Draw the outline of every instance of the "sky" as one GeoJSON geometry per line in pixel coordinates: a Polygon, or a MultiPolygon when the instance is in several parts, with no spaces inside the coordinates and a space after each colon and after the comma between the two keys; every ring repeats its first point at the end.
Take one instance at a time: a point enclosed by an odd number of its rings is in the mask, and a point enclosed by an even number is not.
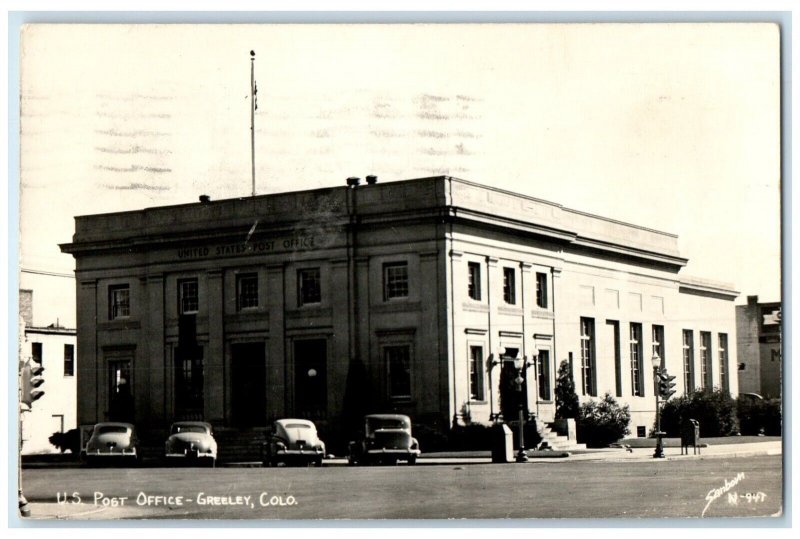
{"type": "Polygon", "coordinates": [[[57,247],[72,239],[75,216],[197,201],[200,193],[218,199],[250,195],[250,50],[256,52],[256,192],[262,194],[344,185],[346,177],[376,174],[381,182],[445,174],[559,203],[571,208],[677,234],[682,255],[690,260],[680,274],[730,283],[741,293],[737,305],[758,294],[762,302],[780,300],[780,76],[778,27],[770,24],[645,24],[419,25],[138,25],[57,25],[25,27],[21,48],[21,286],[35,287],[35,313],[74,324],[74,280],[35,273],[71,274],[75,263],[57,247]]]}

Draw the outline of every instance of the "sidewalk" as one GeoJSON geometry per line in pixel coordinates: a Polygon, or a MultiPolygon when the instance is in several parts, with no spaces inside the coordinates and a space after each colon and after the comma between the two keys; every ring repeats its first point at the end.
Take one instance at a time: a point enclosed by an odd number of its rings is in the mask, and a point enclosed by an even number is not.
{"type": "MultiPolygon", "coordinates": [[[[711,445],[698,449],[699,454],[694,454],[690,447],[688,455],[682,455],[679,447],[664,447],[665,459],[653,459],[654,448],[634,448],[630,449],[618,448],[589,449],[571,453],[567,460],[574,461],[646,461],[669,460],[696,458],[723,458],[778,455],[782,454],[782,441],[769,441],[767,442],[760,442],[736,444],[723,444],[711,445]]],[[[534,451],[528,454],[534,455],[534,451]]]]}

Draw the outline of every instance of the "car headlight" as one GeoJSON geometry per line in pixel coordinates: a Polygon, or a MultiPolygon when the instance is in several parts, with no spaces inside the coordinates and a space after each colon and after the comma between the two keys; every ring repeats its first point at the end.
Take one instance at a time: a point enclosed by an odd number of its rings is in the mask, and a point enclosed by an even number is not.
{"type": "Polygon", "coordinates": [[[286,449],[286,445],[282,442],[276,442],[276,448],[280,450],[284,450],[286,449]]]}

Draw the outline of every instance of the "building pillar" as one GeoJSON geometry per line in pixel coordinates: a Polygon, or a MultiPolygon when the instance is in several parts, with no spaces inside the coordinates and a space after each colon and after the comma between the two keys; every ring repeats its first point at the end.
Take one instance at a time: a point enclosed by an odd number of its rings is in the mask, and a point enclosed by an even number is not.
{"type": "MultiPolygon", "coordinates": [[[[337,368],[328,368],[329,408],[332,416],[341,416],[344,411],[344,402],[347,391],[348,377],[352,359],[350,338],[355,332],[351,331],[350,308],[345,308],[350,300],[350,295],[348,290],[349,276],[349,266],[346,258],[331,260],[330,273],[326,294],[333,313],[332,320],[332,335],[329,347],[330,355],[328,359],[329,365],[337,365],[337,368]]],[[[365,326],[365,333],[369,332],[368,310],[362,311],[355,309],[356,317],[363,316],[363,322],[365,326]]],[[[364,391],[365,387],[356,390],[364,391]]]]}
{"type": "Polygon", "coordinates": [[[147,389],[143,392],[147,397],[146,402],[142,403],[145,411],[143,421],[151,429],[169,428],[166,423],[169,419],[166,413],[166,389],[165,370],[171,366],[167,364],[164,329],[164,274],[151,274],[141,279],[144,289],[144,308],[143,313],[148,313],[143,319],[145,325],[142,329],[145,339],[141,350],[137,350],[137,356],[144,364],[137,382],[140,388],[145,384],[147,389]]]}
{"type": "Polygon", "coordinates": [[[271,414],[277,417],[285,416],[290,408],[290,404],[286,378],[286,366],[287,362],[285,326],[285,273],[283,264],[267,266],[266,299],[266,307],[269,314],[269,339],[266,345],[267,365],[267,378],[268,382],[266,399],[267,407],[271,414]]]}
{"type": "Polygon", "coordinates": [[[226,424],[229,419],[229,408],[226,401],[226,366],[227,360],[225,352],[224,327],[224,302],[223,271],[219,269],[214,269],[207,272],[207,285],[208,345],[203,357],[204,367],[204,415],[206,420],[215,424],[226,424]]]}
{"type": "Polygon", "coordinates": [[[97,347],[97,324],[102,322],[98,312],[97,280],[78,280],[76,285],[77,325],[82,330],[77,332],[77,349],[76,382],[78,395],[77,404],[77,422],[79,426],[85,424],[93,424],[103,420],[102,411],[100,397],[105,394],[101,376],[104,372],[101,368],[102,360],[99,356],[99,351],[97,347]]]}
{"type": "Polygon", "coordinates": [[[486,290],[488,311],[487,316],[488,352],[495,365],[489,364],[490,373],[489,382],[489,390],[490,408],[496,416],[500,412],[499,403],[499,383],[501,364],[500,355],[502,351],[499,346],[499,336],[494,336],[493,319],[493,314],[498,303],[498,298],[502,298],[502,274],[499,279],[495,275],[499,258],[488,256],[486,258],[486,290]],[[499,280],[499,284],[494,282],[499,280]]]}
{"type": "Polygon", "coordinates": [[[522,354],[526,361],[531,361],[532,365],[526,373],[526,399],[529,413],[536,413],[536,405],[538,397],[537,377],[535,363],[535,351],[533,346],[535,329],[534,320],[531,315],[531,310],[535,302],[536,283],[533,278],[532,270],[532,264],[525,262],[520,262],[520,305],[522,309],[522,354]]]}

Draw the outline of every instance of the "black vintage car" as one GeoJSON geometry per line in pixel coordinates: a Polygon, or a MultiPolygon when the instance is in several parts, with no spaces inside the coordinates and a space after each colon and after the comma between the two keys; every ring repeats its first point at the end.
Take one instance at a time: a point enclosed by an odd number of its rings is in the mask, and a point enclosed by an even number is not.
{"type": "Polygon", "coordinates": [[[362,439],[350,442],[349,447],[349,457],[348,461],[350,465],[363,464],[395,464],[399,461],[405,461],[411,465],[415,464],[420,452],[419,443],[411,434],[411,422],[408,416],[397,414],[373,414],[365,417],[365,427],[362,439]]]}

